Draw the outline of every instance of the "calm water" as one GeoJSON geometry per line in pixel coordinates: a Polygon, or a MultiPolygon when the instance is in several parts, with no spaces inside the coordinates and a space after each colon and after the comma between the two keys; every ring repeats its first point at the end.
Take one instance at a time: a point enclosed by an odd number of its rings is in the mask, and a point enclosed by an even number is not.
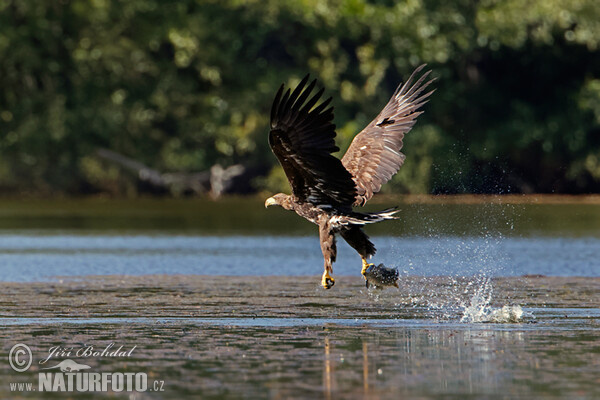
{"type": "MultiPolygon", "coordinates": [[[[277,208],[264,209],[262,199],[228,199],[222,202],[183,200],[146,200],[135,201],[72,200],[43,202],[38,201],[4,202],[0,206],[0,281],[32,281],[59,276],[106,274],[138,275],[143,274],[264,275],[319,275],[323,267],[316,227],[291,213],[277,208]]],[[[395,203],[400,205],[400,220],[368,226],[367,230],[379,251],[373,261],[397,268],[405,275],[471,275],[508,276],[530,274],[566,276],[600,276],[600,204],[403,204],[401,198],[395,203]]],[[[333,269],[337,275],[358,275],[360,261],[354,251],[340,240],[338,261],[333,269]]],[[[376,210],[390,204],[373,205],[376,210]]]]}
{"type": "MultiPolygon", "coordinates": [[[[0,234],[0,281],[33,281],[50,279],[57,276],[102,275],[118,274],[123,275],[161,274],[242,275],[313,275],[317,277],[321,274],[323,261],[317,237],[234,236],[120,235],[67,235],[49,231],[41,235],[37,233],[14,235],[0,234]]],[[[374,236],[373,240],[379,250],[372,261],[399,268],[402,275],[447,275],[458,276],[480,274],[491,276],[509,276],[531,274],[559,276],[600,276],[600,238],[525,238],[503,237],[480,238],[474,237],[384,237],[374,236]]],[[[359,275],[361,267],[360,258],[346,243],[340,241],[338,260],[334,265],[335,275],[359,275]]]]}
{"type": "MultiPolygon", "coordinates": [[[[360,259],[346,244],[338,241],[338,262],[333,266],[337,285],[328,292],[319,287],[322,259],[315,227],[282,210],[265,210],[260,200],[229,199],[219,203],[203,201],[0,201],[0,327],[0,348],[4,361],[14,343],[29,344],[36,363],[54,346],[108,345],[138,346],[131,360],[73,359],[91,366],[93,372],[142,371],[165,383],[164,392],[104,393],[118,398],[241,398],[356,399],[441,398],[472,399],[555,398],[600,399],[600,206],[587,204],[529,205],[475,204],[401,204],[400,220],[367,228],[379,251],[373,261],[400,268],[401,288],[367,292],[359,275],[360,259]]],[[[47,398],[36,392],[12,392],[8,382],[37,382],[38,365],[26,373],[15,373],[6,362],[0,362],[0,397],[47,398]]]]}

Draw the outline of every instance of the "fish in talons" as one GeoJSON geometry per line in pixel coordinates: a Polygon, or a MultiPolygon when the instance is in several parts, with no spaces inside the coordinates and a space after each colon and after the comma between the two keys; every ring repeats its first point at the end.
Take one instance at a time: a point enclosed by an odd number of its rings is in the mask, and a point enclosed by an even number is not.
{"type": "Polygon", "coordinates": [[[382,289],[393,286],[399,288],[398,282],[399,276],[399,272],[397,268],[389,268],[384,266],[384,264],[380,264],[376,266],[372,264],[365,270],[364,277],[366,281],[366,288],[370,288],[371,285],[378,289],[382,289]]]}

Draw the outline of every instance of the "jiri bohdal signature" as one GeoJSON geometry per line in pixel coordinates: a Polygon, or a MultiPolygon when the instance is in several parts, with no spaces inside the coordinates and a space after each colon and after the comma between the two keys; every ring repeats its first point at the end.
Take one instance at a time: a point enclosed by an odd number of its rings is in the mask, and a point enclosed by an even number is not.
{"type": "Polygon", "coordinates": [[[128,350],[122,345],[115,349],[115,343],[111,342],[102,349],[98,348],[93,345],[88,345],[81,347],[70,347],[54,346],[49,349],[49,355],[38,363],[40,364],[44,364],[50,360],[53,359],[73,357],[88,358],[92,357],[95,358],[102,358],[106,357],[115,358],[126,358],[131,357],[132,354],[137,345],[128,350]]]}

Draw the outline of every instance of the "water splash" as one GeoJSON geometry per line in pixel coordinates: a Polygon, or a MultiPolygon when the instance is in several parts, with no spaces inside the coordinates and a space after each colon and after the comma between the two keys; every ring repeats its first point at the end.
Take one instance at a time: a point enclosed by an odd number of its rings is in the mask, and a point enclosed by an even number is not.
{"type": "Polygon", "coordinates": [[[464,294],[468,297],[467,303],[461,300],[460,304],[463,310],[463,314],[461,318],[461,322],[482,322],[490,312],[493,288],[489,277],[485,276],[481,278],[481,283],[478,285],[473,284],[478,280],[468,282],[464,290],[464,294]]]}
{"type": "MultiPolygon", "coordinates": [[[[425,308],[431,317],[439,321],[459,321],[463,323],[471,323],[494,322],[498,323],[519,322],[523,316],[523,311],[519,305],[508,305],[509,299],[494,299],[493,277],[511,274],[514,268],[513,255],[505,249],[503,231],[500,227],[509,227],[509,232],[514,229],[514,209],[505,215],[503,206],[502,212],[498,215],[498,204],[481,204],[479,214],[466,216],[458,213],[452,215],[457,225],[464,223],[464,219],[470,217],[469,223],[476,235],[472,236],[445,236],[435,229],[430,230],[429,239],[435,239],[435,244],[425,249],[416,245],[409,257],[405,249],[398,247],[393,255],[396,263],[390,267],[398,267],[405,277],[424,275],[417,284],[407,290],[407,298],[402,302],[397,303],[398,308],[409,305],[415,308],[425,308]],[[501,307],[492,306],[493,298],[495,304],[507,304],[501,307]]],[[[433,222],[424,217],[423,225],[433,227],[433,222]]]]}
{"type": "Polygon", "coordinates": [[[520,322],[523,315],[523,309],[518,305],[505,305],[502,307],[493,307],[491,304],[493,292],[493,286],[490,277],[482,277],[479,285],[474,285],[473,281],[468,283],[465,289],[465,294],[471,294],[467,302],[462,304],[463,308],[463,312],[460,321],[467,323],[479,323],[483,322],[506,323],[511,323],[520,322]]]}
{"type": "Polygon", "coordinates": [[[399,291],[381,291],[370,293],[370,298],[375,301],[394,299],[394,307],[405,310],[414,310],[415,314],[424,317],[440,322],[449,321],[458,321],[462,323],[512,323],[521,322],[525,314],[520,305],[510,304],[509,298],[499,298],[495,295],[493,278],[488,275],[481,274],[467,277],[439,276],[435,277],[414,277],[401,280],[401,287],[399,291]],[[505,304],[498,307],[498,303],[505,304]]]}

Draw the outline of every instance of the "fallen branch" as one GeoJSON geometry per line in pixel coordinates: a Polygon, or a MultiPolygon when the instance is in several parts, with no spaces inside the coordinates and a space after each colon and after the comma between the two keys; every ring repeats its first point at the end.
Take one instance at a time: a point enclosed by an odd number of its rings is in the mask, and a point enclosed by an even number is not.
{"type": "Polygon", "coordinates": [[[198,195],[209,193],[213,198],[217,198],[233,189],[232,183],[235,178],[243,174],[247,169],[243,166],[238,164],[225,168],[218,164],[214,165],[209,171],[205,171],[193,173],[178,172],[168,173],[163,173],[155,169],[151,168],[140,162],[110,150],[106,149],[98,149],[95,154],[101,158],[117,165],[123,169],[132,173],[141,181],[161,189],[165,189],[176,195],[180,195],[188,192],[192,192],[198,195]]]}

